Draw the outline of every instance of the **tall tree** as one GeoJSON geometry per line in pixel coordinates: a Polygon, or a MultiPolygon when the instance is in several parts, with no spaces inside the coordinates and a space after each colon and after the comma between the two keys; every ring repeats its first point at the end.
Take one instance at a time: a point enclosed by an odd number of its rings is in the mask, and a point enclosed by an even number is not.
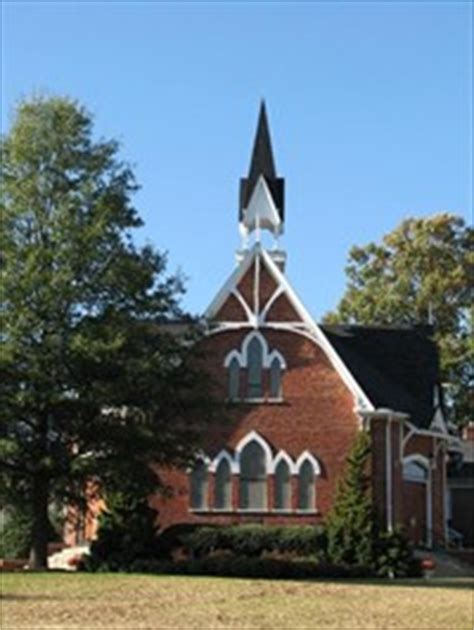
{"type": "Polygon", "coordinates": [[[143,491],[159,483],[149,463],[182,465],[189,461],[202,429],[202,422],[213,409],[208,396],[209,388],[191,342],[200,334],[194,321],[182,313],[179,303],[182,291],[180,278],[166,273],[166,257],[149,246],[137,248],[130,233],[142,223],[131,201],[137,187],[131,168],[119,160],[116,141],[94,140],[92,116],[79,104],[67,98],[36,98],[20,103],[9,131],[2,139],[1,235],[2,300],[0,311],[1,346],[0,365],[0,488],[5,502],[31,506],[33,517],[31,564],[43,568],[47,561],[48,506],[54,500],[77,500],[83,493],[85,480],[98,477],[104,489],[134,485],[143,491]],[[187,320],[187,334],[170,334],[169,322],[187,320]]]}
{"type": "Polygon", "coordinates": [[[396,325],[423,323],[433,323],[435,338],[440,348],[441,377],[446,386],[446,397],[450,404],[453,419],[460,425],[467,421],[471,404],[473,374],[472,369],[473,346],[472,329],[472,277],[474,258],[473,252],[474,232],[461,217],[448,214],[441,214],[426,218],[410,218],[384,237],[380,244],[371,243],[363,247],[352,247],[349,256],[349,263],[346,269],[348,280],[346,291],[335,312],[329,313],[324,320],[330,323],[389,324],[396,325]]]}

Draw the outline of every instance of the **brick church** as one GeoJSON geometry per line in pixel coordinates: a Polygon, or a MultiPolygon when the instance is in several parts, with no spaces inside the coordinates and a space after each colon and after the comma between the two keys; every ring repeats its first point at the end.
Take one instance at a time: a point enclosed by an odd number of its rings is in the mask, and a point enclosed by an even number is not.
{"type": "Polygon", "coordinates": [[[347,456],[358,431],[369,431],[372,438],[371,476],[376,505],[387,530],[403,524],[413,542],[424,545],[444,544],[446,537],[446,470],[450,438],[442,411],[436,347],[431,339],[429,326],[403,327],[329,326],[317,324],[296,294],[286,275],[286,254],[279,244],[285,225],[284,178],[277,176],[265,106],[262,102],[248,175],[240,181],[239,225],[242,241],[235,267],[204,313],[209,327],[202,343],[209,369],[228,405],[222,424],[210,430],[194,470],[163,470],[163,480],[174,489],[171,497],[153,496],[152,503],[159,511],[159,523],[164,528],[177,523],[235,524],[239,523],[286,524],[318,523],[324,520],[334,500],[337,483],[343,472],[347,456]]]}

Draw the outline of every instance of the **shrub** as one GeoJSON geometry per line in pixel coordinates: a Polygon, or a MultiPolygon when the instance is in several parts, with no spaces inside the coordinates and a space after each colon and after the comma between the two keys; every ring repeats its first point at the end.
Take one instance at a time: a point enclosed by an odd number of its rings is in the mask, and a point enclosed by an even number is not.
{"type": "Polygon", "coordinates": [[[194,559],[190,561],[173,563],[164,561],[143,560],[137,561],[130,567],[133,572],[164,574],[199,575],[207,575],[223,577],[236,577],[276,579],[348,578],[370,577],[371,573],[364,567],[345,567],[305,560],[287,560],[264,558],[236,557],[223,554],[194,559]]]}
{"type": "Polygon", "coordinates": [[[30,514],[13,509],[11,510],[4,510],[1,517],[2,521],[1,525],[0,546],[0,557],[12,559],[21,558],[27,558],[31,544],[32,520],[30,514]]]}
{"type": "Polygon", "coordinates": [[[375,545],[375,559],[374,564],[377,575],[384,577],[419,577],[421,574],[421,569],[420,562],[414,557],[413,548],[404,533],[400,528],[396,528],[391,532],[380,533],[375,545]]]}
{"type": "Polygon", "coordinates": [[[326,540],[323,528],[316,526],[300,526],[284,527],[253,525],[242,525],[238,526],[218,527],[203,527],[196,529],[191,533],[182,537],[182,542],[190,551],[195,558],[202,558],[208,556],[216,551],[228,551],[237,556],[252,558],[260,557],[264,554],[273,552],[297,556],[313,556],[322,558],[325,554],[326,540]]]}
{"type": "MultiPolygon", "coordinates": [[[[19,558],[23,559],[28,557],[31,548],[33,519],[29,510],[16,507],[3,508],[0,516],[1,520],[0,539],[0,557],[4,558],[13,559],[19,558]]],[[[48,542],[56,542],[61,540],[57,530],[50,521],[48,527],[48,542]]],[[[54,517],[54,513],[50,510],[49,518],[54,517]]]]}
{"type": "Polygon", "coordinates": [[[108,509],[100,515],[99,520],[98,538],[91,544],[90,555],[85,557],[81,563],[80,568],[89,571],[127,571],[134,562],[140,559],[145,559],[157,556],[156,511],[149,507],[146,499],[130,497],[126,495],[116,494],[108,500],[108,509]]]}
{"type": "Polygon", "coordinates": [[[335,564],[372,566],[374,558],[374,546],[377,535],[377,526],[375,513],[372,500],[370,479],[367,473],[368,462],[371,452],[370,435],[362,430],[357,436],[348,458],[344,476],[339,485],[334,504],[326,520],[326,524],[328,540],[328,559],[335,564]]]}

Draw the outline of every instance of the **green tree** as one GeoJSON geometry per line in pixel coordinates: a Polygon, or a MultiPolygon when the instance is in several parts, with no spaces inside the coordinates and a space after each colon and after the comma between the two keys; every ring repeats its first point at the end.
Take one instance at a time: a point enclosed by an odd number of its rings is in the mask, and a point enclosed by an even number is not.
{"type": "Polygon", "coordinates": [[[358,434],[347,459],[344,475],[339,484],[335,500],[332,508],[326,519],[326,529],[328,544],[328,557],[333,564],[354,565],[364,567],[371,567],[374,559],[374,547],[377,536],[377,523],[372,498],[369,464],[371,453],[371,444],[369,432],[362,431],[358,434]]]}
{"type": "Polygon", "coordinates": [[[460,217],[448,214],[441,214],[426,218],[410,218],[384,237],[381,244],[371,243],[363,247],[352,247],[346,272],[348,280],[346,291],[336,310],[325,317],[326,322],[335,323],[406,325],[420,323],[431,323],[434,327],[434,336],[440,351],[441,379],[446,386],[446,397],[451,409],[451,418],[461,425],[468,421],[471,404],[473,374],[472,369],[473,346],[472,327],[472,287],[474,231],[460,217]]]}
{"type": "Polygon", "coordinates": [[[181,279],[166,272],[166,257],[149,246],[138,248],[132,240],[132,230],[142,225],[131,199],[138,188],[131,169],[119,159],[116,141],[94,140],[92,116],[72,99],[39,97],[20,103],[10,129],[1,142],[1,264],[2,276],[0,382],[0,490],[4,504],[30,506],[33,513],[31,564],[35,567],[46,567],[48,507],[52,502],[81,500],[86,480],[98,477],[104,490],[139,489],[143,495],[159,482],[149,463],[183,465],[189,462],[202,430],[203,421],[212,411],[208,384],[192,341],[199,337],[198,325],[180,310],[181,279]],[[187,320],[185,335],[170,334],[170,321],[187,320]]]}

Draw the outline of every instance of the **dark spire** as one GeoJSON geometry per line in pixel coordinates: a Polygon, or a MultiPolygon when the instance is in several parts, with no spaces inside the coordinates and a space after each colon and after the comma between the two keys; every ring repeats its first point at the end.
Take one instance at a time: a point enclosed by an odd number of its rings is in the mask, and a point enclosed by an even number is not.
{"type": "Polygon", "coordinates": [[[263,98],[261,102],[257,130],[255,136],[253,148],[249,170],[247,178],[241,179],[240,186],[240,196],[239,219],[242,219],[243,211],[248,205],[254,189],[260,176],[264,177],[272,195],[275,204],[279,211],[280,216],[283,221],[284,209],[284,179],[277,177],[273,155],[265,103],[263,98]]]}
{"type": "Polygon", "coordinates": [[[262,98],[260,109],[258,124],[254,142],[253,150],[251,160],[248,177],[248,182],[252,188],[258,179],[259,175],[263,175],[269,179],[276,179],[276,173],[272,150],[265,103],[262,98]]]}

